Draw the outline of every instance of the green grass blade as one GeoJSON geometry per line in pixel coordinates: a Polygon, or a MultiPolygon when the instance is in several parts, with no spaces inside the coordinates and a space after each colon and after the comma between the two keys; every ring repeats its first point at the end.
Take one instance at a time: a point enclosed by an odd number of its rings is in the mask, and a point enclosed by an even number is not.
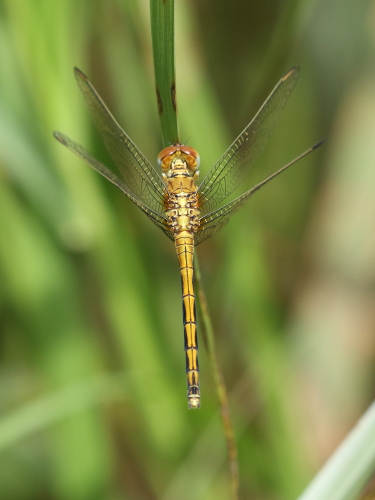
{"type": "Polygon", "coordinates": [[[326,464],[318,474],[298,500],[354,500],[358,498],[360,493],[374,472],[375,464],[375,403],[373,403],[359,421],[355,427],[326,464]]]}
{"type": "Polygon", "coordinates": [[[118,401],[126,399],[123,376],[104,374],[79,382],[70,385],[25,405],[0,419],[0,450],[10,447],[38,432],[43,432],[48,428],[58,422],[97,404],[118,401]]]}
{"type": "Polygon", "coordinates": [[[150,0],[152,38],[156,91],[159,115],[161,123],[164,147],[179,142],[179,137],[177,121],[176,86],[174,52],[174,0],[150,0]]]}

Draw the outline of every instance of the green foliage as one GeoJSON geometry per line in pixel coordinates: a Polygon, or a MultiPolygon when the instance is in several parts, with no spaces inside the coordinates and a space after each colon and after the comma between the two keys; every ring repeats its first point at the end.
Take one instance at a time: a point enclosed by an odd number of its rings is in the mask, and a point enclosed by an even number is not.
{"type": "MultiPolygon", "coordinates": [[[[180,280],[173,245],[127,199],[56,142],[51,135],[56,128],[83,144],[104,162],[110,163],[91,123],[73,76],[73,65],[83,69],[122,126],[152,162],[162,147],[154,88],[148,3],[140,1],[0,0],[0,260],[1,359],[0,372],[0,499],[21,500],[44,498],[75,500],[139,498],[225,500],[228,496],[225,446],[209,364],[201,341],[202,409],[194,413],[186,411],[180,280]]],[[[322,138],[328,136],[327,144],[257,193],[222,232],[197,250],[218,344],[218,355],[226,380],[238,443],[242,498],[296,499],[372,400],[374,372],[374,240],[373,235],[375,174],[373,148],[375,107],[371,10],[367,2],[334,1],[258,2],[200,0],[196,2],[176,2],[177,88],[181,140],[200,151],[203,175],[248,122],[277,81],[294,63],[301,66],[301,78],[281,123],[243,189],[265,177],[322,138]]],[[[367,458],[373,438],[360,449],[367,458]]]]}
{"type": "Polygon", "coordinates": [[[179,138],[177,120],[176,82],[175,69],[174,32],[174,0],[150,0],[151,26],[156,95],[158,106],[158,111],[162,129],[164,146],[166,147],[180,142],[179,138]]]}

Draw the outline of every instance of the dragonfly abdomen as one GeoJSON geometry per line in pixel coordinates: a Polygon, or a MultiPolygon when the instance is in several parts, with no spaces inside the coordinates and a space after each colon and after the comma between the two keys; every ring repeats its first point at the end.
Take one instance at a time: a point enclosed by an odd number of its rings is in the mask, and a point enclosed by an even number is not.
{"type": "Polygon", "coordinates": [[[193,266],[194,244],[193,234],[188,231],[180,231],[175,238],[175,245],[180,267],[182,286],[182,295],[183,315],[184,335],[186,362],[187,383],[188,387],[187,395],[189,408],[200,408],[199,374],[197,333],[195,297],[193,279],[193,266]]]}

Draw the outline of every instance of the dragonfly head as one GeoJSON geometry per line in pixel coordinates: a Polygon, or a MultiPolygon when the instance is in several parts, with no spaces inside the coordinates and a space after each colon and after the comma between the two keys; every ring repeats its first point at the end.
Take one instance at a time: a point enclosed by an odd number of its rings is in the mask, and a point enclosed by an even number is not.
{"type": "Polygon", "coordinates": [[[198,152],[191,147],[179,144],[175,144],[164,149],[158,154],[158,164],[164,173],[168,175],[168,172],[174,168],[179,170],[186,169],[192,177],[199,167],[200,159],[198,152]]]}

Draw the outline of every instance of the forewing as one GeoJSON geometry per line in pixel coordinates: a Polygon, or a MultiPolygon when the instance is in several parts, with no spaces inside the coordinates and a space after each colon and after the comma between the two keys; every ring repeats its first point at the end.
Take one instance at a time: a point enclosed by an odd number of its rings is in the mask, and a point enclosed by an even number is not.
{"type": "Polygon", "coordinates": [[[290,70],[278,83],[253,119],[204,178],[199,187],[199,205],[203,214],[211,211],[237,188],[251,168],[263,150],[282,113],[285,106],[296,84],[300,69],[296,67],[290,70]]]}
{"type": "Polygon", "coordinates": [[[160,175],[152,166],[129,137],[122,129],[116,121],[86,76],[77,68],[75,68],[75,74],[78,85],[85,99],[97,129],[101,135],[108,151],[115,163],[119,171],[128,190],[132,192],[138,200],[157,212],[161,211],[164,207],[164,201],[165,185],[160,175]]]}
{"type": "Polygon", "coordinates": [[[95,170],[126,194],[145,214],[173,240],[174,238],[168,229],[166,219],[163,214],[155,211],[151,208],[140,201],[118,177],[109,169],[103,164],[94,158],[84,147],[70,139],[70,138],[59,132],[54,132],[54,137],[60,142],[82,159],[95,170]]]}

